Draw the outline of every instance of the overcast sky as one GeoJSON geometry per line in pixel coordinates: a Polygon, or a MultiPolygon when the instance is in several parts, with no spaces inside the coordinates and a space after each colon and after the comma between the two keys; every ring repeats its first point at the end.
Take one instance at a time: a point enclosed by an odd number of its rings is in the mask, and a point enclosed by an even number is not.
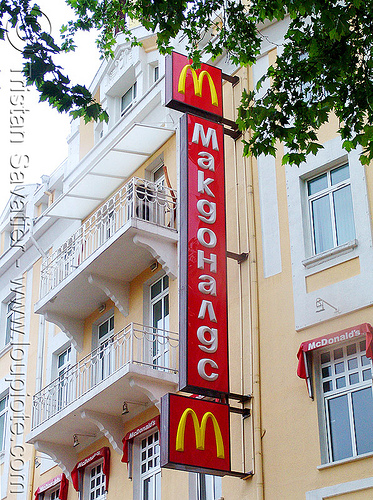
{"type": "MultiPolygon", "coordinates": [[[[14,95],[14,89],[22,89],[21,84],[10,80],[18,80],[19,72],[22,68],[22,59],[18,50],[11,45],[8,40],[0,41],[1,60],[0,65],[0,129],[1,136],[0,145],[1,178],[0,187],[0,214],[9,197],[11,188],[10,181],[10,172],[15,170],[10,165],[12,155],[18,154],[17,159],[24,155],[29,156],[29,167],[22,169],[25,175],[25,183],[40,183],[40,177],[44,174],[49,174],[61,164],[67,156],[67,144],[66,140],[70,129],[70,117],[65,114],[60,114],[45,103],[38,103],[38,93],[33,89],[24,92],[25,96],[24,104],[15,106],[10,103],[11,95],[14,95]],[[18,115],[22,113],[25,117],[24,132],[24,142],[10,144],[11,110],[18,115]],[[17,107],[26,111],[16,111],[17,107]]],[[[66,71],[73,83],[80,83],[89,86],[100,64],[98,51],[95,46],[93,34],[82,34],[78,40],[78,48],[75,53],[59,56],[58,62],[66,71]]],[[[57,37],[61,25],[71,18],[71,10],[63,0],[38,0],[38,4],[45,15],[45,30],[49,29],[50,24],[52,36],[57,37]]],[[[10,40],[17,48],[21,42],[13,29],[10,33],[10,40]]],[[[11,136],[21,138],[20,133],[11,136]]]]}

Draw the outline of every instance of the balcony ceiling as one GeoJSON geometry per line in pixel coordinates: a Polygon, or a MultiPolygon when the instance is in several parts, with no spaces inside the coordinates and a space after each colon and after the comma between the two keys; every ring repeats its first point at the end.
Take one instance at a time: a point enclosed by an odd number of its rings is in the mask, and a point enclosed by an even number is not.
{"type": "Polygon", "coordinates": [[[94,160],[90,162],[90,166],[80,177],[44,214],[52,217],[62,217],[82,220],[88,216],[91,212],[126,180],[138,168],[174,134],[174,130],[163,127],[159,127],[143,124],[134,124],[125,134],[118,139],[116,143],[100,154],[98,149],[94,160]]]}

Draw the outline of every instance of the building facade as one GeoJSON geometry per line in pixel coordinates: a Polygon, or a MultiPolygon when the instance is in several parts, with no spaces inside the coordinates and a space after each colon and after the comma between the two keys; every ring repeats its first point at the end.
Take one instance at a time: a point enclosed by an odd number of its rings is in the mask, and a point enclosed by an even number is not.
{"type": "MultiPolygon", "coordinates": [[[[181,223],[179,196],[184,187],[180,179],[180,112],[165,107],[165,61],[156,48],[156,38],[139,26],[134,27],[144,46],[131,49],[119,35],[114,59],[102,64],[90,88],[111,117],[108,124],[73,121],[67,161],[37,186],[17,186],[1,217],[1,268],[0,379],[1,499],[94,499],[175,500],[261,499],[274,500],[368,499],[373,495],[372,386],[371,360],[372,348],[370,272],[373,257],[370,208],[373,191],[371,168],[361,166],[356,151],[348,154],[342,149],[334,117],[319,133],[325,148],[298,168],[281,166],[283,150],[279,147],[277,157],[244,158],[242,141],[225,135],[225,164],[229,370],[230,393],[225,396],[231,408],[231,469],[237,474],[221,476],[160,468],[160,400],[165,394],[179,392],[179,282],[178,247],[181,223]]],[[[243,88],[252,88],[275,59],[276,51],[283,41],[283,24],[277,23],[264,28],[262,53],[253,69],[234,68],[223,58],[213,63],[226,74],[240,77],[237,85],[223,83],[224,117],[233,121],[243,88]]]]}

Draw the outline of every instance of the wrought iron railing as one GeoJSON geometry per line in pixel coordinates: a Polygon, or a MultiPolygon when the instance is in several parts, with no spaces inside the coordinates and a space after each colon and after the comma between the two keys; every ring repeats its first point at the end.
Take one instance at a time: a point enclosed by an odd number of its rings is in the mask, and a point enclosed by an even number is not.
{"type": "Polygon", "coordinates": [[[156,378],[159,371],[177,373],[178,369],[178,334],[163,330],[134,323],[130,323],[127,327],[118,333],[114,334],[106,340],[97,348],[37,393],[33,396],[32,430],[34,429],[100,384],[107,385],[107,379],[130,363],[151,367],[156,378]]]}
{"type": "Polygon", "coordinates": [[[139,178],[133,178],[93,213],[69,239],[44,260],[41,269],[41,298],[58,285],[94,252],[110,238],[132,218],[141,219],[160,226],[176,229],[176,195],[174,191],[165,186],[139,178]]]}

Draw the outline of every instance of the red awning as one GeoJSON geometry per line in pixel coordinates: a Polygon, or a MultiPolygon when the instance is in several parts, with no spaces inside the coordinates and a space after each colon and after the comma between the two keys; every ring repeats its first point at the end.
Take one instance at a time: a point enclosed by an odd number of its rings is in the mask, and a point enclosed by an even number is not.
{"type": "Polygon", "coordinates": [[[359,325],[343,330],[307,341],[301,344],[297,354],[298,362],[297,374],[301,378],[307,379],[307,373],[304,353],[328,346],[334,345],[343,341],[356,339],[364,335],[366,336],[366,356],[371,359],[373,359],[373,327],[368,323],[364,323],[359,325]]]}
{"type": "Polygon", "coordinates": [[[160,416],[158,415],[137,427],[128,432],[124,437],[122,441],[123,443],[123,455],[121,461],[127,463],[129,462],[128,451],[128,443],[141,434],[155,427],[160,428],[160,416]]]}
{"type": "Polygon", "coordinates": [[[109,447],[104,447],[99,450],[95,452],[81,461],[77,463],[71,473],[71,476],[75,490],[79,492],[79,473],[83,473],[86,466],[103,457],[103,471],[105,475],[106,481],[105,489],[108,490],[109,479],[110,471],[110,451],[109,447]]]}
{"type": "Polygon", "coordinates": [[[59,500],[67,500],[68,488],[69,482],[66,477],[64,473],[63,473],[43,484],[39,486],[35,492],[35,500],[38,500],[38,495],[59,484],[60,484],[59,495],[59,500]]]}

